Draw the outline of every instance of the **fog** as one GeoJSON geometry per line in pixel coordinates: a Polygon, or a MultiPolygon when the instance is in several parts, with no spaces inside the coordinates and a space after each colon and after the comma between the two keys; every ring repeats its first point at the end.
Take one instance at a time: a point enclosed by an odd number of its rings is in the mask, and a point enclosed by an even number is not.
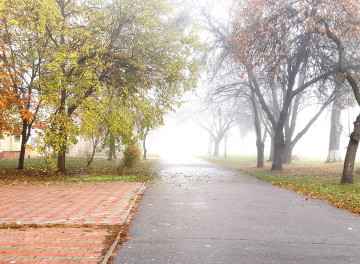
{"type": "MultiPolygon", "coordinates": [[[[150,154],[154,154],[171,159],[183,158],[190,158],[201,155],[207,155],[209,133],[198,125],[193,117],[197,113],[194,110],[194,104],[197,104],[199,97],[193,94],[186,97],[187,102],[174,112],[169,113],[165,116],[164,121],[165,125],[151,132],[148,142],[148,150],[150,154]]],[[[331,107],[329,107],[319,118],[294,148],[293,155],[304,157],[326,159],[328,153],[328,149],[330,133],[330,127],[331,107]]],[[[256,150],[256,138],[253,130],[242,137],[238,126],[234,126],[230,131],[230,135],[227,144],[227,153],[235,155],[253,155],[255,160],[256,150]]],[[[350,134],[353,128],[353,123],[360,108],[356,107],[342,110],[342,120],[343,130],[340,141],[340,153],[343,160],[344,158],[350,134]]],[[[316,108],[312,108],[305,111],[299,115],[298,127],[303,127],[309,114],[313,114],[316,108]]],[[[265,155],[268,156],[270,151],[270,139],[268,134],[265,144],[265,155]]],[[[220,146],[220,151],[219,156],[224,156],[224,141],[220,146]]]]}
{"type": "MultiPolygon", "coordinates": [[[[204,76],[199,83],[199,89],[194,93],[188,93],[185,97],[186,102],[178,109],[174,112],[167,114],[164,119],[165,125],[151,132],[148,142],[148,153],[174,158],[179,157],[183,158],[192,156],[208,154],[209,133],[199,125],[199,121],[196,117],[200,110],[199,105],[202,100],[213,93],[209,79],[211,79],[210,73],[208,76],[204,76]]],[[[328,154],[329,146],[331,114],[332,102],[295,146],[292,152],[292,156],[319,158],[325,161],[328,154]]],[[[257,152],[256,143],[256,138],[252,119],[246,126],[248,131],[242,131],[238,124],[233,125],[229,132],[229,136],[226,146],[226,150],[227,154],[245,155],[254,155],[254,160],[257,152]]],[[[209,16],[215,20],[214,24],[225,25],[229,20],[229,14],[227,6],[231,7],[232,1],[224,1],[220,4],[215,1],[190,1],[194,11],[193,15],[198,15],[202,20],[199,10],[205,10],[209,16]]],[[[353,129],[353,123],[356,117],[359,112],[359,108],[346,107],[342,111],[341,115],[342,131],[340,139],[340,147],[339,151],[342,159],[344,158],[350,134],[353,129]]],[[[306,107],[300,111],[296,120],[297,123],[294,135],[304,128],[311,118],[320,109],[321,105],[316,103],[311,106],[306,107]]],[[[269,156],[270,150],[270,139],[271,135],[267,134],[265,142],[265,159],[269,156]]],[[[224,155],[224,139],[220,143],[219,156],[224,155]]],[[[205,31],[200,37],[211,39],[211,33],[205,31]]],[[[220,78],[219,83],[227,81],[220,78]]],[[[218,85],[213,83],[214,86],[218,85]]]]}

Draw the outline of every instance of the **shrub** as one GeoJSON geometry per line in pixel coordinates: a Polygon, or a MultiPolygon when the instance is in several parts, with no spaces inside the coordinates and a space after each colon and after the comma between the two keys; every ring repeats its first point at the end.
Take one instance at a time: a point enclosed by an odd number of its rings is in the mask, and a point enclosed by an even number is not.
{"type": "Polygon", "coordinates": [[[129,168],[130,168],[137,164],[136,163],[140,161],[142,153],[139,147],[137,146],[131,146],[131,145],[126,147],[123,153],[122,163],[124,167],[129,168]]]}

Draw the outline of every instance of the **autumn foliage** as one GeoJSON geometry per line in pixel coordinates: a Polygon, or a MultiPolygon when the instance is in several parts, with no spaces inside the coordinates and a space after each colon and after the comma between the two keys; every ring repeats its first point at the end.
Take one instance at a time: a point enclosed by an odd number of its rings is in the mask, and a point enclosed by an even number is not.
{"type": "Polygon", "coordinates": [[[16,67],[14,63],[15,59],[11,57],[9,50],[3,42],[0,42],[0,95],[0,137],[6,132],[10,134],[19,133],[22,120],[30,123],[33,119],[34,115],[26,105],[26,104],[31,99],[23,93],[23,88],[19,80],[19,73],[23,71],[23,68],[16,67]]]}
{"type": "Polygon", "coordinates": [[[22,101],[18,93],[15,92],[16,83],[13,72],[9,71],[9,66],[8,68],[7,61],[6,50],[3,44],[0,41],[0,48],[1,52],[0,59],[0,114],[0,137],[2,137],[4,132],[13,133],[20,131],[16,125],[16,119],[20,117],[22,101]]]}
{"type": "Polygon", "coordinates": [[[292,52],[297,45],[307,46],[307,41],[313,51],[318,49],[327,50],[331,53],[334,49],[334,44],[330,39],[326,37],[327,30],[339,38],[345,41],[354,41],[358,36],[360,28],[360,5],[359,1],[347,0],[334,1],[330,0],[306,0],[302,1],[290,0],[277,0],[273,1],[265,0],[239,0],[232,12],[233,18],[233,30],[228,39],[236,47],[237,55],[241,62],[247,66],[252,67],[265,63],[276,68],[280,60],[292,52]]]}
{"type": "Polygon", "coordinates": [[[1,115],[0,132],[21,133],[21,147],[18,169],[23,169],[25,150],[31,137],[36,140],[36,148],[41,155],[51,156],[54,151],[58,153],[58,170],[65,172],[66,153],[70,146],[77,143],[76,137],[81,133],[86,138],[97,137],[103,141],[102,148],[110,147],[115,153],[115,144],[127,144],[128,141],[143,138],[138,131],[151,129],[162,124],[162,115],[180,103],[182,94],[186,91],[195,87],[199,69],[199,61],[193,55],[200,47],[195,28],[185,14],[179,12],[166,0],[140,0],[108,1],[106,5],[101,1],[16,0],[0,0],[0,84],[0,111],[1,115]],[[34,122],[47,123],[44,133],[34,134],[32,128],[34,122]],[[142,115],[142,109],[155,108],[142,115]]]}
{"type": "MultiPolygon", "coordinates": [[[[360,104],[360,95],[358,67],[360,58],[357,51],[360,32],[360,2],[352,0],[305,0],[301,1],[293,0],[237,0],[232,12],[232,28],[228,37],[228,42],[232,47],[234,55],[234,61],[238,63],[241,77],[246,73],[250,74],[258,99],[273,127],[274,132],[274,160],[272,170],[282,170],[281,160],[285,144],[284,133],[285,123],[290,112],[293,99],[311,86],[313,90],[321,91],[326,87],[338,77],[345,79],[352,89],[359,106],[360,104]],[[257,84],[258,80],[263,82],[263,90],[273,84],[284,87],[283,104],[280,112],[276,118],[257,84]]],[[[360,136],[360,127],[355,127],[347,151],[347,156],[345,160],[342,183],[353,183],[353,166],[360,136]]],[[[356,119],[360,120],[360,116],[356,119]]]]}

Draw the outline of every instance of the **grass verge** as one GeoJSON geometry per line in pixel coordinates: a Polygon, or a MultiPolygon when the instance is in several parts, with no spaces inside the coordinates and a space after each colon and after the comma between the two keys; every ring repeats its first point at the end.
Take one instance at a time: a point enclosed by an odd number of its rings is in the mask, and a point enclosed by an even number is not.
{"type": "Polygon", "coordinates": [[[304,194],[316,199],[321,199],[326,201],[337,208],[343,208],[355,213],[360,214],[360,179],[359,175],[355,175],[355,184],[351,185],[344,184],[340,184],[343,163],[325,163],[324,160],[306,159],[302,158],[289,164],[284,164],[284,169],[281,171],[271,171],[271,162],[265,162],[264,168],[260,169],[256,168],[256,157],[252,156],[230,156],[226,159],[221,157],[206,156],[202,158],[210,162],[232,169],[237,170],[265,181],[277,186],[292,190],[298,193],[304,194]]]}
{"type": "Polygon", "coordinates": [[[157,159],[146,160],[139,163],[132,168],[123,170],[125,171],[121,174],[119,173],[120,169],[120,160],[116,161],[108,161],[105,159],[95,159],[90,167],[86,167],[86,158],[67,158],[67,172],[64,174],[56,172],[54,169],[45,169],[44,161],[41,159],[32,159],[26,161],[24,170],[20,171],[16,169],[17,165],[17,160],[12,160],[0,161],[0,183],[5,184],[20,182],[31,183],[52,183],[75,182],[111,182],[115,181],[134,182],[146,182],[156,176],[155,171],[155,167],[157,163],[157,159]],[[75,176],[86,176],[84,177],[77,177],[75,176]]]}

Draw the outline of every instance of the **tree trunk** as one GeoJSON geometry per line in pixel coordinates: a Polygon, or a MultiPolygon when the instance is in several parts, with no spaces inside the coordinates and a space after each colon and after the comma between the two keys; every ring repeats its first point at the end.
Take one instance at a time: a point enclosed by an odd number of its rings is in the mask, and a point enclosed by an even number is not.
{"type": "Polygon", "coordinates": [[[274,144],[274,153],[273,162],[271,170],[282,170],[283,160],[283,155],[285,144],[284,139],[284,135],[282,131],[278,129],[278,131],[275,131],[274,144]]]}
{"type": "Polygon", "coordinates": [[[23,143],[23,139],[21,145],[19,160],[18,163],[18,170],[23,170],[24,168],[25,153],[26,149],[26,143],[23,143]]]}
{"type": "Polygon", "coordinates": [[[113,135],[114,134],[110,134],[110,138],[109,149],[110,147],[109,151],[109,155],[107,160],[109,161],[113,161],[113,158],[116,158],[115,153],[115,139],[113,135]]]}
{"type": "Polygon", "coordinates": [[[227,144],[228,136],[225,136],[224,141],[224,157],[227,158],[227,144]]]}
{"type": "MultiPolygon", "coordinates": [[[[292,151],[294,146],[292,141],[293,135],[294,134],[297,123],[297,118],[299,111],[300,101],[303,95],[299,94],[295,97],[295,100],[292,106],[291,113],[291,117],[289,114],[286,120],[285,131],[285,144],[283,156],[283,163],[287,163],[287,164],[291,163],[292,159],[292,151]]],[[[305,73],[303,70],[300,75],[300,85],[304,84],[305,73]]]]}
{"type": "Polygon", "coordinates": [[[94,154],[95,156],[97,146],[100,141],[100,138],[98,137],[94,137],[96,136],[92,135],[92,139],[93,145],[92,153],[90,159],[88,159],[87,166],[88,167],[90,166],[94,158],[94,154]]]}
{"type": "Polygon", "coordinates": [[[143,159],[146,160],[147,158],[147,151],[146,147],[144,147],[143,152],[143,159]]]}
{"type": "Polygon", "coordinates": [[[66,159],[67,141],[67,133],[66,128],[64,124],[61,124],[59,129],[61,133],[60,132],[60,137],[63,137],[62,141],[61,139],[62,145],[61,143],[60,148],[58,154],[58,161],[57,166],[58,172],[65,173],[66,171],[66,159]]]}
{"type": "Polygon", "coordinates": [[[208,145],[207,154],[210,155],[211,155],[213,143],[214,141],[211,135],[209,135],[208,145]]]}
{"type": "Polygon", "coordinates": [[[354,129],[350,136],[350,138],[345,158],[343,172],[341,182],[343,184],[347,183],[352,184],[354,183],[354,166],[355,160],[360,138],[360,114],[359,114],[356,119],[354,123],[354,129]]]}
{"type": "Polygon", "coordinates": [[[271,138],[270,151],[270,153],[268,161],[271,162],[273,161],[274,153],[274,138],[273,136],[269,137],[271,138]]]}
{"type": "Polygon", "coordinates": [[[20,154],[18,162],[18,170],[23,170],[24,168],[25,153],[26,149],[26,144],[28,140],[27,132],[28,126],[28,125],[27,121],[23,120],[21,136],[21,145],[20,154]]]}
{"type": "Polygon", "coordinates": [[[283,155],[283,163],[286,164],[290,164],[292,161],[292,154],[293,148],[292,143],[285,143],[283,155]]]}
{"type": "Polygon", "coordinates": [[[147,150],[145,144],[145,140],[144,138],[143,145],[143,159],[146,160],[147,158],[147,150]]]}
{"type": "Polygon", "coordinates": [[[254,125],[256,137],[257,155],[257,168],[263,168],[264,160],[264,144],[262,141],[261,123],[258,108],[257,102],[255,97],[255,93],[251,90],[251,98],[253,114],[254,118],[253,123],[254,121],[254,125]]]}
{"type": "Polygon", "coordinates": [[[87,166],[85,167],[89,167],[91,164],[93,160],[96,150],[96,146],[93,146],[93,148],[91,156],[87,163],[87,166]]]}
{"type": "Polygon", "coordinates": [[[283,163],[287,164],[291,163],[292,155],[292,149],[293,149],[291,145],[292,143],[288,141],[286,142],[285,142],[283,154],[283,163]]]}
{"type": "MultiPolygon", "coordinates": [[[[20,154],[18,162],[18,168],[19,170],[23,170],[24,168],[24,162],[25,158],[26,146],[29,138],[30,138],[33,122],[34,124],[35,119],[34,119],[30,122],[28,121],[30,120],[22,119],[22,130],[21,134],[22,136],[21,143],[21,147],[20,154]]],[[[40,108],[40,104],[37,105],[34,115],[34,118],[37,116],[38,112],[40,108]]],[[[31,109],[30,108],[30,99],[27,104],[27,110],[31,109]]],[[[29,90],[29,99],[32,93],[30,87],[29,90]]]]}
{"type": "Polygon", "coordinates": [[[339,151],[339,149],[334,149],[336,150],[329,150],[327,158],[326,163],[331,163],[340,162],[342,161],[339,151]]]}
{"type": "Polygon", "coordinates": [[[264,164],[264,143],[262,142],[258,142],[256,143],[257,147],[257,168],[263,168],[264,164]]]}
{"type": "Polygon", "coordinates": [[[63,148],[59,151],[58,156],[58,161],[57,166],[58,172],[65,173],[66,171],[66,145],[61,147],[63,148]]]}
{"type": "Polygon", "coordinates": [[[146,144],[146,140],[149,129],[147,128],[144,134],[143,145],[143,157],[145,161],[147,158],[147,153],[146,144]]]}
{"type": "Polygon", "coordinates": [[[218,156],[219,154],[219,150],[220,140],[215,140],[214,143],[214,149],[213,156],[218,156]]]}
{"type": "Polygon", "coordinates": [[[329,147],[328,156],[326,162],[327,163],[338,162],[342,161],[340,155],[339,151],[340,147],[340,138],[342,129],[341,120],[341,109],[335,101],[332,108],[331,119],[331,127],[330,134],[329,147]]]}

